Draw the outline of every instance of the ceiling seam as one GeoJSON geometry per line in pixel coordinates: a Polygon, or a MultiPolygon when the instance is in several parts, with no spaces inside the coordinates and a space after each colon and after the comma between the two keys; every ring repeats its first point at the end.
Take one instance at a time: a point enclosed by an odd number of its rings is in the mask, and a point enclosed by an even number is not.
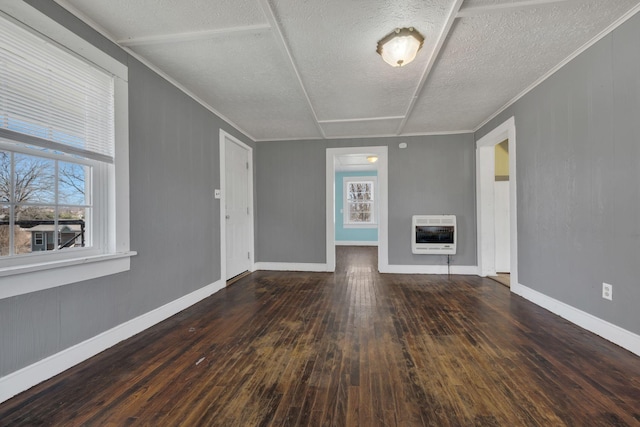
{"type": "Polygon", "coordinates": [[[116,45],[126,53],[143,64],[171,84],[209,111],[217,116],[233,128],[254,142],[256,141],[256,138],[229,119],[181,84],[165,73],[160,68],[126,46],[121,46],[112,35],[94,21],[74,7],[66,0],[53,0],[58,4],[85,24],[116,45]]]}
{"type": "Polygon", "coordinates": [[[278,41],[278,45],[288,59],[297,79],[306,100],[309,108],[313,116],[314,122],[323,139],[327,139],[310,98],[289,48],[281,28],[278,23],[274,12],[268,0],[258,0],[268,21],[276,34],[276,38],[278,41]]]}
{"type": "Polygon", "coordinates": [[[397,129],[396,135],[400,135],[413,111],[416,103],[421,94],[425,84],[447,38],[464,0],[456,0],[449,12],[446,22],[439,35],[436,43],[429,59],[411,99],[403,118],[397,129]]]}
{"type": "Polygon", "coordinates": [[[500,13],[505,12],[527,8],[553,4],[557,3],[576,2],[580,0],[524,0],[511,3],[496,4],[477,6],[473,6],[461,9],[458,13],[457,18],[463,18],[496,12],[500,13]]]}
{"type": "MultiPolygon", "coordinates": [[[[364,135],[342,136],[329,136],[325,138],[304,137],[300,138],[293,137],[273,139],[265,138],[256,139],[255,142],[271,142],[294,141],[310,141],[322,139],[329,140],[340,140],[359,139],[392,138],[396,138],[400,135],[394,134],[378,134],[376,135],[364,135]]],[[[401,137],[412,137],[435,136],[457,135],[464,134],[473,134],[475,130],[458,130],[454,131],[429,132],[421,133],[410,133],[401,135],[401,137]]]]}
{"type": "Polygon", "coordinates": [[[206,40],[225,35],[231,34],[254,33],[267,31],[271,31],[271,26],[267,24],[259,24],[255,25],[209,30],[159,35],[135,37],[128,39],[117,40],[116,43],[122,46],[135,46],[159,44],[166,44],[191,41],[206,40]]]}
{"type": "Polygon", "coordinates": [[[319,120],[318,123],[350,123],[365,122],[372,121],[391,120],[395,120],[402,119],[404,116],[381,116],[379,117],[359,118],[343,119],[339,119],[319,120]]]}

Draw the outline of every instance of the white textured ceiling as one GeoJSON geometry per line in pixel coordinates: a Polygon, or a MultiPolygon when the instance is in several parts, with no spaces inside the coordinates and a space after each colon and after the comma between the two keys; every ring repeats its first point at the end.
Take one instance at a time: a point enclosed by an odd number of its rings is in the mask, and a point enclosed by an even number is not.
{"type": "Polygon", "coordinates": [[[363,153],[361,154],[355,154],[339,155],[334,157],[335,167],[336,172],[354,172],[377,171],[377,162],[368,162],[368,157],[375,155],[374,153],[363,153]]]}
{"type": "Polygon", "coordinates": [[[640,0],[329,0],[315,1],[287,0],[57,0],[63,6],[148,63],[257,141],[270,140],[408,135],[472,131],[525,90],[619,20],[640,8],[640,0]],[[396,27],[413,26],[425,36],[425,44],[414,62],[402,68],[391,68],[375,52],[377,41],[396,27]]]}

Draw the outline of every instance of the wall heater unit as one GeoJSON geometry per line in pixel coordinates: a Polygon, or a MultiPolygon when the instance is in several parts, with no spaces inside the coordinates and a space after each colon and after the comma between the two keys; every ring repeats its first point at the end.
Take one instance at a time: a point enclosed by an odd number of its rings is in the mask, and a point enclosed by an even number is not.
{"type": "Polygon", "coordinates": [[[415,254],[444,254],[449,255],[456,254],[457,233],[456,220],[456,215],[414,215],[412,218],[412,252],[415,254]]]}

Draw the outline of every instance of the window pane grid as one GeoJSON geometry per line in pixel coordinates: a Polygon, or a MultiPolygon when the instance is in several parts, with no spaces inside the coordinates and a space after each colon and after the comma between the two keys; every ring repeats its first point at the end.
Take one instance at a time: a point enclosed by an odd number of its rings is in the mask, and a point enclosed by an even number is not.
{"type": "Polygon", "coordinates": [[[374,185],[373,181],[358,181],[352,180],[347,183],[346,190],[346,211],[344,215],[345,224],[370,224],[374,223],[374,185]]]}
{"type": "Polygon", "coordinates": [[[76,247],[87,247],[90,239],[87,221],[91,216],[91,194],[88,184],[93,169],[86,165],[22,153],[16,153],[5,149],[0,151],[0,199],[3,203],[0,208],[0,256],[20,255],[43,251],[55,251],[76,247]]]}

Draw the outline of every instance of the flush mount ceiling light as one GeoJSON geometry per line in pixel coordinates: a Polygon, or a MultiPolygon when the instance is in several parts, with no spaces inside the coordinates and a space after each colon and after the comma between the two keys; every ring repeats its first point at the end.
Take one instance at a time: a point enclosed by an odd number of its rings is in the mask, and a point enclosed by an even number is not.
{"type": "Polygon", "coordinates": [[[424,37],[412,27],[406,28],[397,28],[392,32],[387,35],[380,40],[377,45],[377,53],[380,54],[384,61],[394,67],[401,67],[413,61],[424,42],[424,37]]]}
{"type": "Polygon", "coordinates": [[[367,157],[367,159],[370,163],[374,163],[377,162],[378,158],[378,156],[372,155],[371,155],[367,157]]]}

